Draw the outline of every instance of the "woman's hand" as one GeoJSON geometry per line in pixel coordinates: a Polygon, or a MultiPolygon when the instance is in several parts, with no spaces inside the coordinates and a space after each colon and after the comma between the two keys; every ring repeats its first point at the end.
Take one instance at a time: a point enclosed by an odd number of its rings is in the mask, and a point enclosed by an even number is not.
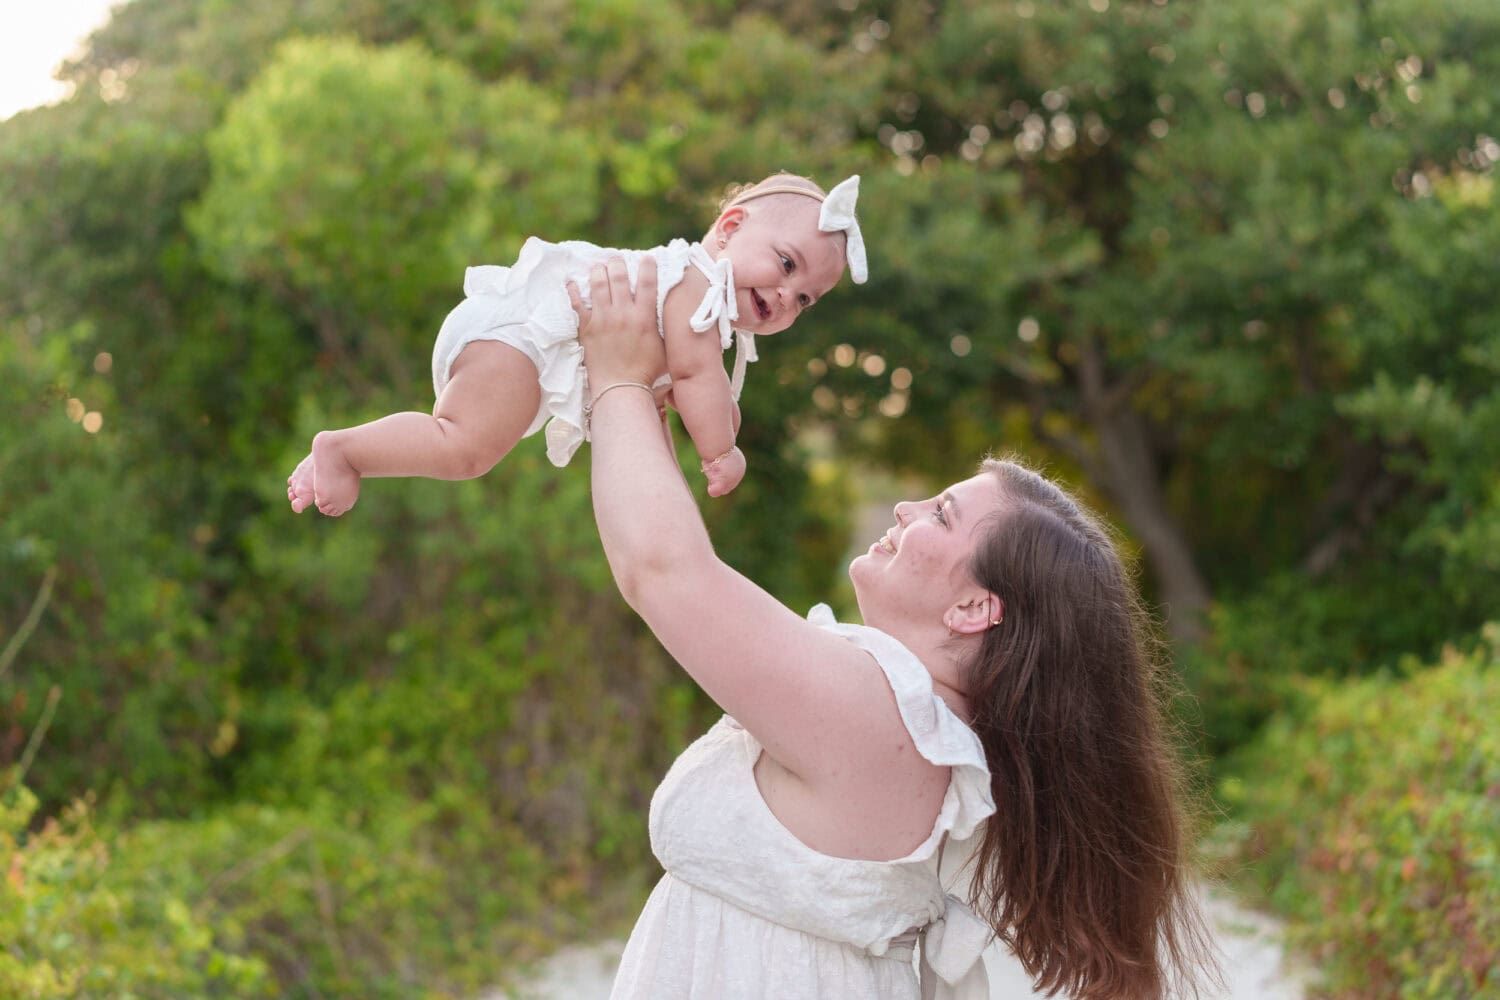
{"type": "Polygon", "coordinates": [[[631,293],[625,261],[616,257],[604,265],[595,265],[590,274],[591,305],[584,305],[576,287],[569,283],[568,290],[574,309],[579,315],[579,341],[584,351],[584,363],[592,393],[618,382],[634,382],[650,386],[666,367],[665,345],[659,332],[656,313],[657,275],[655,259],[647,255],[641,258],[635,294],[631,293]]]}

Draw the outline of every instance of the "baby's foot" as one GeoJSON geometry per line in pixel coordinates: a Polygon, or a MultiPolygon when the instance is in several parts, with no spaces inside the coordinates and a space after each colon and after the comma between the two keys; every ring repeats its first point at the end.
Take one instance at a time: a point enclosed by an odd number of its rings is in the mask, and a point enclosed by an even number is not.
{"type": "Polygon", "coordinates": [[[358,498],[360,487],[360,475],[344,456],[333,434],[324,430],[314,437],[312,450],[315,502],[319,511],[327,516],[339,516],[353,507],[358,498]]]}
{"type": "Polygon", "coordinates": [[[300,513],[314,503],[315,497],[314,487],[315,475],[313,454],[309,453],[298,465],[287,481],[289,502],[294,513],[300,513]]]}
{"type": "Polygon", "coordinates": [[[742,451],[736,446],[712,461],[704,462],[701,468],[707,479],[707,492],[710,497],[721,497],[734,490],[746,473],[746,460],[742,451]]]}

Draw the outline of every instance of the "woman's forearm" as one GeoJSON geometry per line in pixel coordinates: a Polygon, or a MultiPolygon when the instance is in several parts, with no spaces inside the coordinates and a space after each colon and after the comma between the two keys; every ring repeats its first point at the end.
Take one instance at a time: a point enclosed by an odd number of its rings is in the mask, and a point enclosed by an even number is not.
{"type": "Polygon", "coordinates": [[[712,547],[698,509],[662,431],[654,400],[648,392],[631,387],[620,387],[599,397],[591,413],[592,491],[596,519],[606,556],[624,598],[634,605],[634,594],[657,574],[686,570],[713,557],[712,547]]]}

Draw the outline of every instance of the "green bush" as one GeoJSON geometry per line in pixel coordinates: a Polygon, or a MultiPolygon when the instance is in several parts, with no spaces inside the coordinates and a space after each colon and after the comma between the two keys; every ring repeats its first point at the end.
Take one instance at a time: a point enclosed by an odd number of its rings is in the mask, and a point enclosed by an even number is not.
{"type": "MultiPolygon", "coordinates": [[[[277,997],[355,997],[383,1000],[472,996],[504,979],[556,938],[577,930],[567,923],[577,911],[585,884],[551,860],[545,845],[491,815],[483,794],[449,785],[426,803],[391,794],[378,801],[353,804],[332,798],[311,808],[236,805],[203,819],[139,824],[113,841],[121,859],[111,883],[126,898],[164,892],[181,899],[240,955],[266,969],[277,997]]],[[[205,995],[190,990],[161,990],[161,996],[185,999],[205,995]]]]}
{"type": "Polygon", "coordinates": [[[1445,1000],[1491,996],[1500,982],[1500,726],[1500,626],[1485,629],[1487,647],[1465,654],[1450,650],[1430,669],[1409,661],[1409,678],[1373,678],[1346,685],[1304,681],[1313,708],[1304,713],[1284,712],[1269,724],[1262,738],[1238,756],[1221,792],[1238,818],[1224,829],[1273,905],[1291,918],[1293,937],[1313,953],[1331,996],[1445,1000]]]}
{"type": "Polygon", "coordinates": [[[238,672],[228,666],[202,606],[207,563],[202,546],[165,534],[151,514],[152,487],[134,477],[126,439],[132,418],[110,379],[95,367],[86,324],[41,338],[17,324],[0,328],[0,407],[25,431],[0,436],[0,645],[20,637],[9,626],[21,623],[39,602],[34,629],[0,672],[0,768],[17,762],[23,734],[35,730],[50,688],[61,695],[41,756],[26,778],[46,814],[90,790],[100,793],[100,810],[107,815],[116,792],[137,811],[170,810],[213,793],[211,744],[223,718],[218,708],[236,699],[238,672]]]}
{"type": "Polygon", "coordinates": [[[1245,594],[1223,600],[1211,610],[1212,636],[1201,645],[1177,651],[1185,683],[1192,696],[1193,727],[1205,734],[1207,754],[1227,763],[1235,750],[1255,740],[1264,724],[1279,712],[1297,711],[1312,690],[1304,681],[1314,676],[1331,682],[1393,670],[1407,655],[1430,660],[1447,643],[1464,641],[1478,630],[1448,614],[1446,590],[1430,584],[1439,571],[1433,560],[1415,553],[1398,562],[1383,558],[1366,558],[1313,582],[1302,572],[1285,572],[1264,578],[1245,594]],[[1380,593],[1381,601],[1371,601],[1371,593],[1380,593]]]}
{"type": "Polygon", "coordinates": [[[119,844],[110,845],[94,828],[88,803],[78,802],[33,832],[27,832],[39,800],[25,787],[2,778],[10,787],[0,795],[0,936],[0,995],[18,1000],[37,998],[201,997],[212,996],[254,997],[274,995],[266,962],[236,951],[241,938],[232,924],[214,925],[160,879],[120,879],[119,844]]]}

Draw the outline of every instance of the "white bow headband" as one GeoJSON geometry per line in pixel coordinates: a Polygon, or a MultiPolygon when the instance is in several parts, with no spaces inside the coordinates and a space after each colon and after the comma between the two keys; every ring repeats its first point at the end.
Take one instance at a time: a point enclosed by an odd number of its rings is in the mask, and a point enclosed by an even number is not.
{"type": "Polygon", "coordinates": [[[855,213],[855,205],[858,193],[859,175],[851,175],[832,189],[825,197],[810,189],[792,184],[776,184],[753,188],[733,200],[731,206],[764,196],[775,194],[799,194],[821,202],[819,229],[824,232],[843,232],[846,237],[846,257],[852,281],[858,285],[867,281],[867,261],[865,247],[855,213]]]}

